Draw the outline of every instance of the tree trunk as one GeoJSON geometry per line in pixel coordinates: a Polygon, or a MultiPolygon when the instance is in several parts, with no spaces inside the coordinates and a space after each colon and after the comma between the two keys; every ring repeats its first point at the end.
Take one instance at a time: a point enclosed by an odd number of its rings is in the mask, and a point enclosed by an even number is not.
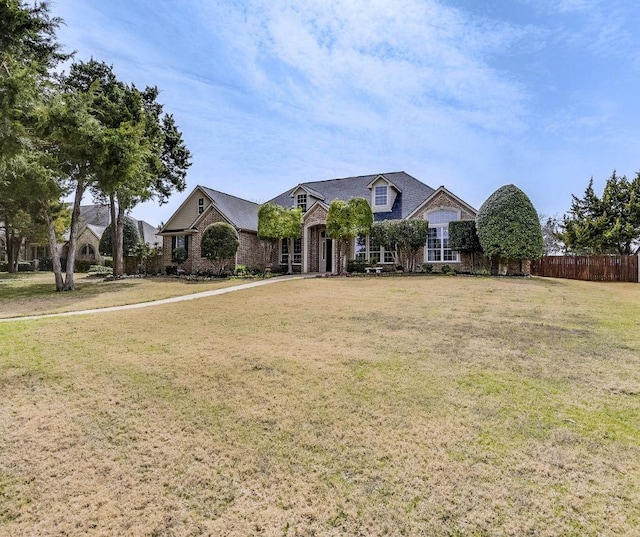
{"type": "Polygon", "coordinates": [[[52,262],[52,267],[54,274],[56,287],[56,291],[62,291],[64,286],[59,252],[58,250],[58,246],[53,219],[47,207],[45,207],[43,211],[46,220],[48,239],[52,262]]]}
{"type": "Polygon", "coordinates": [[[294,240],[291,236],[287,239],[288,241],[288,274],[292,274],[293,270],[292,266],[293,262],[293,250],[294,240]]]}
{"type": "Polygon", "coordinates": [[[10,233],[8,233],[7,240],[8,272],[10,273],[14,273],[18,272],[18,261],[20,249],[22,245],[22,238],[17,236],[14,229],[11,229],[10,233]]]}
{"type": "Polygon", "coordinates": [[[124,218],[124,209],[123,205],[119,203],[118,205],[117,212],[115,240],[113,242],[114,264],[114,276],[118,276],[120,277],[124,275],[124,263],[123,240],[124,218]]]}
{"type": "Polygon", "coordinates": [[[67,291],[75,290],[74,273],[78,231],[80,216],[80,207],[83,195],[86,188],[86,169],[84,165],[81,165],[78,171],[78,176],[71,219],[69,245],[67,255],[66,275],[63,290],[67,291]]]}
{"type": "Polygon", "coordinates": [[[116,244],[116,222],[117,218],[114,195],[110,193],[109,198],[109,202],[110,220],[109,227],[111,235],[111,254],[113,267],[113,275],[116,276],[115,260],[116,244]]]}

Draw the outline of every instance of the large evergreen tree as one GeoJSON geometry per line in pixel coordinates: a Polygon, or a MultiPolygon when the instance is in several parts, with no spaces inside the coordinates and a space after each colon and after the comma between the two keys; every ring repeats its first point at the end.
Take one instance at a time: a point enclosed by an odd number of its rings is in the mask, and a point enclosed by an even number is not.
{"type": "MultiPolygon", "coordinates": [[[[63,192],[55,180],[55,173],[51,173],[49,155],[43,148],[43,144],[34,127],[38,116],[34,113],[52,85],[51,71],[59,62],[68,58],[56,40],[55,31],[62,20],[50,16],[47,2],[26,3],[19,0],[3,0],[0,5],[0,218],[3,222],[12,260],[9,264],[10,270],[15,270],[18,250],[28,234],[32,240],[37,238],[33,232],[42,230],[43,222],[51,225],[48,234],[52,255],[57,255],[57,223],[64,212],[58,200],[63,192]]],[[[62,285],[59,265],[54,260],[54,267],[59,267],[56,275],[56,287],[60,290],[62,285]]]]}
{"type": "Polygon", "coordinates": [[[628,255],[637,251],[637,243],[640,239],[640,172],[637,173],[635,179],[630,180],[625,176],[619,177],[614,171],[606,183],[602,197],[598,197],[593,188],[593,177],[590,181],[582,198],[572,196],[571,208],[563,219],[560,237],[570,252],[581,254],[615,254],[628,255]]]}

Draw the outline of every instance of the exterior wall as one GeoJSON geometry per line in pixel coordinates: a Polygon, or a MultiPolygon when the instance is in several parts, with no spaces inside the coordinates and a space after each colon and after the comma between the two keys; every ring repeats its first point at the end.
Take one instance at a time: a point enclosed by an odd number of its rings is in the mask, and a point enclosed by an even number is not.
{"type": "Polygon", "coordinates": [[[198,202],[199,198],[203,198],[205,212],[211,203],[210,200],[200,189],[195,189],[191,196],[186,201],[170,219],[165,226],[166,229],[188,229],[199,216],[198,207],[198,202]]]}

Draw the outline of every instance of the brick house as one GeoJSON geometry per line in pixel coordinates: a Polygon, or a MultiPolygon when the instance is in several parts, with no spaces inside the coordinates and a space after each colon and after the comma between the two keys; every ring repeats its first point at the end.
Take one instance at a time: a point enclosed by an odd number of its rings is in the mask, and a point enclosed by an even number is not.
{"type": "Polygon", "coordinates": [[[187,252],[187,260],[179,267],[190,273],[215,269],[214,265],[201,255],[200,244],[203,232],[212,224],[218,222],[227,222],[235,228],[239,239],[239,246],[235,258],[228,261],[231,267],[241,264],[250,267],[260,266],[263,262],[261,244],[257,237],[258,215],[259,204],[202,186],[197,186],[157,234],[163,237],[163,248],[162,267],[173,266],[177,264],[172,258],[172,252],[179,247],[183,247],[187,252]]]}
{"type": "MultiPolygon", "coordinates": [[[[469,271],[471,260],[448,247],[448,223],[453,220],[474,220],[477,212],[474,208],[450,192],[443,186],[433,189],[405,172],[395,172],[302,183],[269,201],[285,207],[301,207],[303,211],[303,236],[294,242],[293,267],[301,272],[334,272],[338,265],[337,255],[333,240],[326,236],[326,218],[330,202],[336,199],[348,200],[354,197],[363,197],[369,201],[375,221],[398,219],[425,219],[429,221],[429,231],[425,241],[425,246],[418,255],[421,262],[433,264],[436,271],[446,263],[461,271],[469,271]]],[[[356,238],[349,247],[346,259],[360,259],[384,266],[393,267],[393,253],[376,244],[369,236],[356,238]]],[[[280,263],[286,264],[288,255],[286,242],[280,245],[280,263]]]]}
{"type": "MultiPolygon", "coordinates": [[[[405,172],[387,173],[301,183],[273,198],[269,201],[284,207],[301,207],[303,211],[302,237],[294,241],[292,265],[297,273],[336,272],[338,263],[334,241],[326,235],[326,218],[330,202],[336,199],[347,200],[354,197],[363,197],[369,201],[376,221],[395,219],[425,219],[429,221],[429,231],[419,258],[422,262],[433,264],[435,271],[447,263],[460,271],[470,270],[470,260],[464,255],[450,249],[448,242],[448,223],[454,220],[474,220],[477,213],[475,209],[442,186],[435,189],[423,183],[405,172]]],[[[211,268],[208,260],[200,256],[200,238],[205,229],[214,222],[225,221],[235,226],[241,243],[234,263],[249,266],[259,266],[264,263],[263,250],[257,236],[258,204],[198,185],[158,234],[164,237],[163,266],[172,265],[171,252],[178,246],[186,247],[189,257],[182,267],[188,272],[211,268]]],[[[393,255],[368,237],[357,237],[348,248],[347,259],[361,259],[393,269],[393,255]]],[[[282,241],[278,248],[276,263],[287,265],[289,255],[287,241],[282,241]]]]}

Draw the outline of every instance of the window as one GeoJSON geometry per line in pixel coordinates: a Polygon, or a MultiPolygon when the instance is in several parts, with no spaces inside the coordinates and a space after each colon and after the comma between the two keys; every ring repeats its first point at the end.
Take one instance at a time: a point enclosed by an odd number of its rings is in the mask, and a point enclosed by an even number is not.
{"type": "Polygon", "coordinates": [[[356,237],[354,244],[354,259],[362,261],[368,261],[375,264],[382,263],[394,263],[394,252],[386,249],[376,243],[374,239],[368,236],[359,235],[361,236],[356,237]]]}
{"type": "Polygon", "coordinates": [[[376,186],[374,192],[374,204],[376,207],[381,206],[386,206],[388,202],[388,187],[385,185],[381,186],[376,186]]]}
{"type": "Polygon", "coordinates": [[[367,252],[367,237],[363,235],[359,235],[355,240],[354,255],[354,259],[364,261],[368,259],[367,252]]]}
{"type": "Polygon", "coordinates": [[[95,259],[95,252],[94,247],[88,244],[84,244],[80,249],[80,256],[87,259],[95,259]]]}
{"type": "Polygon", "coordinates": [[[301,208],[302,212],[306,212],[307,208],[307,195],[306,193],[302,193],[297,195],[296,207],[301,208]]]}
{"type": "Polygon", "coordinates": [[[425,258],[427,262],[458,262],[458,253],[450,249],[449,242],[449,222],[458,220],[458,212],[451,210],[439,210],[428,214],[429,227],[425,252],[425,258]]]}
{"type": "Polygon", "coordinates": [[[199,198],[198,201],[198,214],[202,214],[204,211],[204,200],[203,198],[199,198]]]}
{"type": "Polygon", "coordinates": [[[187,235],[178,235],[176,236],[172,236],[172,244],[171,246],[172,260],[176,261],[173,257],[173,251],[177,248],[184,248],[188,257],[189,251],[189,243],[187,235]]]}
{"type": "Polygon", "coordinates": [[[32,249],[32,259],[44,259],[50,257],[49,252],[49,247],[47,246],[33,246],[32,249]]]}
{"type": "MultiPolygon", "coordinates": [[[[293,255],[292,264],[298,265],[302,263],[302,238],[295,238],[293,248],[293,255]]],[[[289,251],[288,244],[289,243],[288,239],[281,239],[281,264],[288,264],[289,251]]]]}

